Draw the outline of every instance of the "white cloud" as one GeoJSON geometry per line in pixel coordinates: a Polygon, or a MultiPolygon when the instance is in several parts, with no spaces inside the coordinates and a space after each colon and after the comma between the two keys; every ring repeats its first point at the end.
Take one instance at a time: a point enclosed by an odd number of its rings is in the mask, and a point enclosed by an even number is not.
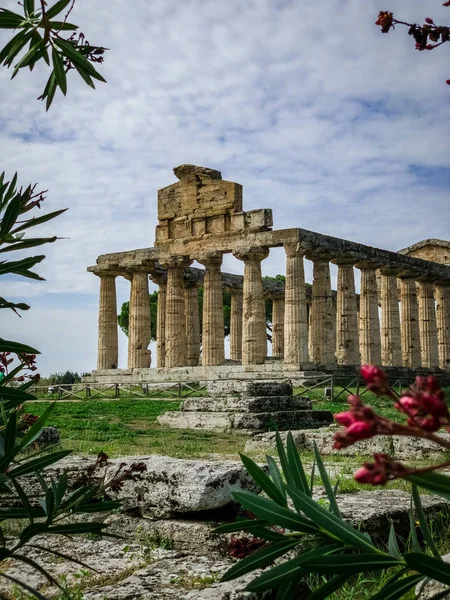
{"type": "MultiPolygon", "coordinates": [[[[10,72],[0,69],[0,170],[20,171],[21,182],[38,181],[42,188],[49,188],[46,210],[69,206],[71,211],[42,227],[41,233],[68,237],[45,249],[48,257],[39,270],[48,282],[2,282],[5,297],[42,297],[27,317],[25,336],[33,337],[57,369],[89,370],[95,365],[96,337],[96,306],[77,308],[85,294],[97,294],[98,280],[85,270],[99,254],[153,245],[157,189],[175,181],[171,168],[186,161],[221,169],[225,178],[243,183],[245,209],[273,207],[276,228],[297,226],[393,250],[427,237],[448,237],[449,198],[444,179],[449,153],[448,123],[448,55],[445,47],[432,52],[417,52],[404,27],[385,35],[373,24],[380,8],[376,0],[331,0],[325,4],[293,1],[260,0],[216,2],[212,0],[108,2],[100,0],[78,0],[71,16],[91,42],[111,48],[100,70],[109,81],[94,92],[70,73],[68,98],[57,97],[48,114],[37,100],[47,76],[43,65],[8,82],[10,72]],[[438,183],[431,188],[416,169],[443,169],[438,183]],[[56,301],[61,293],[61,317],[55,321],[55,311],[41,308],[50,294],[56,301]],[[57,325],[65,334],[57,347],[51,333],[57,325]],[[76,341],[82,330],[83,352],[76,341]],[[65,320],[80,325],[64,327],[65,320]]],[[[398,17],[422,22],[427,15],[442,23],[448,18],[450,10],[421,0],[411,5],[403,0],[390,0],[388,8],[398,17]]],[[[263,267],[267,274],[285,271],[282,253],[274,252],[263,267]]],[[[1,333],[10,321],[11,315],[0,315],[1,333]]],[[[2,6],[17,10],[16,0],[3,0],[2,6]]],[[[0,32],[0,46],[9,38],[10,32],[0,32]]],[[[120,295],[126,299],[128,283],[122,282],[120,295]]],[[[241,266],[231,259],[229,263],[238,273],[241,266]]]]}

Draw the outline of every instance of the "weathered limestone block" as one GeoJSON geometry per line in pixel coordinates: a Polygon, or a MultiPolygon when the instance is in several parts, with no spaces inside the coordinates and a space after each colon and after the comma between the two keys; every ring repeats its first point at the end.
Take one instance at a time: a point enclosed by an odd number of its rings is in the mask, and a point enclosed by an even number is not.
{"type": "Polygon", "coordinates": [[[310,335],[311,359],[315,364],[329,364],[335,361],[335,342],[333,338],[333,333],[334,329],[333,322],[333,313],[332,296],[330,278],[329,259],[321,257],[313,257],[313,280],[310,335]]]}
{"type": "Polygon", "coordinates": [[[171,257],[160,263],[168,270],[167,281],[166,311],[165,322],[165,347],[166,351],[165,362],[165,367],[170,367],[185,366],[187,362],[187,345],[184,282],[183,276],[184,270],[189,265],[191,261],[182,255],[177,257],[171,257]]]}
{"type": "Polygon", "coordinates": [[[290,364],[299,364],[304,362],[308,362],[307,349],[307,322],[306,299],[303,258],[305,251],[297,244],[285,244],[286,262],[285,303],[285,328],[284,333],[285,345],[284,362],[290,364]]]}
{"type": "Polygon", "coordinates": [[[170,411],[157,418],[158,422],[163,426],[178,429],[197,429],[224,431],[233,431],[246,434],[252,432],[273,429],[285,430],[294,428],[299,429],[308,429],[331,424],[333,420],[332,413],[327,411],[301,410],[262,412],[258,413],[248,412],[188,412],[170,411]]]}
{"type": "MultiPolygon", "coordinates": [[[[415,591],[417,598],[420,598],[420,600],[431,600],[437,597],[449,599],[450,597],[450,588],[446,586],[442,583],[435,580],[429,580],[431,581],[422,582],[416,586],[415,591]],[[447,588],[448,594],[445,596],[438,596],[438,594],[442,594],[447,588]]],[[[445,555],[441,556],[442,560],[447,563],[450,563],[450,553],[445,555]]]]}
{"type": "Polygon", "coordinates": [[[240,260],[244,261],[243,315],[242,340],[242,364],[246,365],[259,364],[264,363],[267,351],[265,307],[261,269],[261,261],[268,256],[269,252],[267,248],[247,248],[233,252],[234,256],[240,260]]]}
{"type": "Polygon", "coordinates": [[[398,270],[392,269],[382,268],[380,277],[381,314],[381,364],[388,366],[402,366],[401,336],[397,278],[398,270]]]}
{"type": "Polygon", "coordinates": [[[187,366],[196,366],[199,364],[200,354],[200,321],[199,312],[198,293],[197,284],[186,285],[185,292],[186,316],[187,357],[187,366]]]}
{"type": "Polygon", "coordinates": [[[440,369],[450,370],[450,285],[439,281],[436,285],[436,309],[437,331],[438,343],[439,365],[440,369]]]}
{"type": "Polygon", "coordinates": [[[151,353],[148,348],[151,338],[151,321],[148,286],[148,267],[136,267],[132,269],[131,286],[129,309],[128,359],[128,368],[148,368],[151,363],[151,353]]]}
{"type": "Polygon", "coordinates": [[[98,330],[98,353],[97,370],[110,369],[116,369],[118,364],[118,342],[117,319],[117,306],[115,278],[117,274],[106,270],[97,270],[93,273],[100,277],[100,296],[99,307],[98,330]]]}
{"type": "Polygon", "coordinates": [[[224,326],[223,303],[223,296],[221,274],[222,255],[219,253],[212,253],[197,257],[197,261],[205,266],[203,304],[202,350],[202,366],[208,366],[221,365],[225,362],[224,345],[224,326]]]}
{"type": "Polygon", "coordinates": [[[380,326],[378,311],[378,300],[376,276],[376,266],[365,263],[357,265],[361,271],[360,310],[360,344],[361,364],[366,365],[377,365],[381,364],[381,349],[380,326]]]}
{"type": "Polygon", "coordinates": [[[261,412],[291,410],[310,410],[312,406],[311,400],[307,397],[295,396],[263,396],[259,397],[244,398],[236,397],[221,398],[221,397],[215,399],[202,397],[196,398],[189,398],[182,403],[182,411],[217,412],[261,412]]]}
{"type": "Polygon", "coordinates": [[[230,333],[230,360],[241,361],[242,357],[242,326],[243,304],[243,296],[241,291],[230,290],[231,294],[230,333]]]}
{"type": "Polygon", "coordinates": [[[283,358],[285,345],[284,338],[285,305],[284,297],[272,297],[272,356],[278,358],[283,358]]]}
{"type": "Polygon", "coordinates": [[[400,287],[401,291],[401,328],[402,350],[403,366],[410,367],[421,367],[421,356],[418,307],[416,288],[416,283],[414,279],[409,277],[400,279],[401,283],[400,287]]]}
{"type": "Polygon", "coordinates": [[[292,396],[292,383],[284,381],[264,380],[247,381],[245,380],[233,380],[228,379],[224,380],[218,380],[207,382],[206,384],[208,395],[213,397],[232,396],[246,397],[273,396],[292,396]]]}
{"type": "Polygon", "coordinates": [[[336,326],[336,359],[339,365],[360,364],[358,330],[357,311],[353,262],[343,259],[339,259],[335,261],[338,266],[337,289],[336,326]]]}
{"type": "Polygon", "coordinates": [[[418,290],[419,326],[420,336],[420,341],[422,365],[424,367],[433,368],[437,367],[439,363],[436,315],[434,293],[434,286],[432,281],[419,281],[418,290]]]}

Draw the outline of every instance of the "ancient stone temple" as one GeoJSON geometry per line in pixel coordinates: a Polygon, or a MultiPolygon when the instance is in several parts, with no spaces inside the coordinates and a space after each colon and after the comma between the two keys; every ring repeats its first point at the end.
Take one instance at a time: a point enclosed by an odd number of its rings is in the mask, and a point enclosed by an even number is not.
{"type": "Polygon", "coordinates": [[[388,251],[298,228],[272,230],[272,209],[244,211],[242,185],[223,180],[220,171],[192,165],[181,165],[173,170],[179,181],[158,191],[158,222],[154,247],[98,256],[96,265],[87,269],[100,278],[100,296],[97,370],[92,373],[91,381],[123,381],[202,380],[226,378],[280,378],[310,370],[354,369],[361,364],[374,364],[393,369],[450,370],[450,267],[442,257],[448,255],[449,242],[428,240],[399,252],[388,251]],[[118,369],[118,333],[115,279],[122,276],[130,281],[128,369],[118,369]],[[262,276],[262,265],[273,247],[283,247],[285,251],[285,285],[265,282],[262,276]],[[150,336],[149,279],[159,286],[157,325],[157,357],[152,357],[149,350],[150,336]],[[231,292],[230,360],[224,357],[223,289],[231,292]],[[222,260],[225,253],[231,253],[244,264],[244,277],[222,273],[222,260]],[[272,357],[267,358],[265,302],[268,298],[273,304],[272,335],[272,357]],[[304,260],[313,262],[313,286],[305,285],[304,260]],[[201,341],[197,289],[200,284],[204,289],[201,341]],[[332,291],[330,281],[330,262],[338,266],[337,291],[332,291]],[[355,267],[360,271],[360,296],[355,293],[355,267]],[[195,259],[204,269],[194,269],[190,266],[195,259]]]}

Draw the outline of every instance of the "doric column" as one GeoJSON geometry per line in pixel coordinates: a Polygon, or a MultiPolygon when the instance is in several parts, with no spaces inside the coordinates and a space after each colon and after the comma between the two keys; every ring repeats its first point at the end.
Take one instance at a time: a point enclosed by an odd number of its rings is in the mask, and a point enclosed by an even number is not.
{"type": "Polygon", "coordinates": [[[446,370],[450,370],[450,282],[446,281],[440,281],[435,283],[436,303],[437,336],[438,342],[439,368],[446,370]]]}
{"type": "Polygon", "coordinates": [[[151,363],[151,353],[148,348],[151,338],[151,322],[150,307],[148,285],[148,275],[149,267],[132,267],[128,269],[131,274],[131,286],[129,308],[128,354],[128,368],[148,368],[151,363]]]}
{"type": "Polygon", "coordinates": [[[165,361],[165,367],[170,367],[187,366],[187,344],[186,325],[185,304],[184,281],[184,270],[193,262],[184,256],[171,256],[161,262],[162,266],[167,269],[167,284],[166,307],[165,328],[166,332],[165,341],[166,350],[165,361]]]}
{"type": "Polygon", "coordinates": [[[267,349],[265,303],[263,295],[263,286],[261,268],[261,261],[267,257],[270,251],[265,247],[247,248],[234,251],[234,256],[240,260],[244,261],[243,307],[242,348],[242,365],[264,363],[267,349]]]}
{"type": "Polygon", "coordinates": [[[230,323],[230,360],[241,361],[242,357],[242,326],[243,304],[243,295],[242,290],[237,290],[234,289],[230,290],[231,298],[230,323]]]}
{"type": "Polygon", "coordinates": [[[416,283],[414,278],[406,276],[400,278],[401,282],[400,286],[401,294],[401,328],[402,350],[403,366],[410,367],[421,367],[421,355],[418,308],[416,288],[416,283]]]}
{"type": "Polygon", "coordinates": [[[360,339],[360,352],[362,365],[381,365],[381,348],[380,325],[378,310],[378,295],[376,273],[377,266],[369,263],[361,263],[355,266],[361,270],[360,299],[360,319],[359,323],[360,339]]]}
{"type": "Polygon", "coordinates": [[[381,364],[385,366],[402,366],[402,359],[401,336],[397,276],[400,270],[387,267],[380,268],[381,324],[381,364]]]}
{"type": "Polygon", "coordinates": [[[198,366],[200,357],[200,321],[198,295],[198,286],[196,282],[185,282],[185,302],[186,324],[187,352],[187,366],[198,366]]]}
{"type": "Polygon", "coordinates": [[[295,364],[299,365],[304,362],[308,362],[307,335],[307,318],[305,285],[303,260],[304,250],[297,244],[293,243],[284,245],[286,256],[285,306],[285,324],[284,335],[285,343],[284,362],[288,364],[295,364]]]}
{"type": "Polygon", "coordinates": [[[99,306],[98,329],[98,347],[97,370],[112,369],[117,369],[118,363],[118,342],[117,319],[117,307],[115,277],[119,274],[106,270],[97,269],[92,271],[100,278],[100,293],[99,306]]]}
{"type": "Polygon", "coordinates": [[[283,358],[285,346],[284,330],[285,324],[285,298],[281,295],[272,297],[272,356],[274,357],[283,358]]]}
{"type": "Polygon", "coordinates": [[[334,362],[335,358],[335,346],[333,343],[333,315],[332,296],[330,278],[329,257],[316,256],[312,256],[313,264],[313,279],[310,334],[311,360],[317,364],[328,364],[334,362]]]}
{"type": "Polygon", "coordinates": [[[159,286],[158,293],[157,314],[156,337],[157,367],[165,367],[165,320],[166,304],[167,282],[167,274],[150,274],[151,280],[159,286]]]}
{"type": "Polygon", "coordinates": [[[337,285],[336,329],[336,357],[338,364],[349,365],[355,365],[360,364],[359,347],[359,340],[357,314],[357,308],[353,262],[351,259],[337,259],[333,261],[338,266],[337,285]]]}
{"type": "Polygon", "coordinates": [[[223,303],[223,295],[221,274],[222,254],[218,252],[214,252],[197,257],[197,261],[205,267],[203,300],[202,327],[202,366],[208,366],[221,365],[225,362],[224,347],[224,326],[223,303]]]}
{"type": "Polygon", "coordinates": [[[436,313],[434,294],[434,286],[432,281],[423,279],[419,280],[418,293],[419,326],[422,367],[435,368],[439,365],[436,313]]]}

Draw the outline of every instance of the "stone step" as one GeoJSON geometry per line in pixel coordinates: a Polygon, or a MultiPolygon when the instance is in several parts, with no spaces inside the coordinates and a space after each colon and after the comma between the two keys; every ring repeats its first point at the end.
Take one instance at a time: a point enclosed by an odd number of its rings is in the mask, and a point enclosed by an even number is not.
{"type": "Polygon", "coordinates": [[[215,397],[243,396],[247,398],[252,397],[256,397],[267,396],[271,397],[276,396],[292,396],[292,383],[273,380],[256,380],[252,381],[238,380],[220,380],[207,382],[206,386],[208,391],[208,395],[215,397]]]}
{"type": "Polygon", "coordinates": [[[277,428],[281,430],[293,429],[309,429],[331,424],[334,420],[331,411],[297,410],[295,411],[284,411],[253,413],[239,412],[232,413],[228,412],[187,412],[173,411],[167,412],[157,418],[160,425],[172,428],[191,429],[217,430],[221,431],[234,430],[238,433],[273,430],[277,428]]]}
{"type": "Polygon", "coordinates": [[[219,398],[197,397],[192,397],[184,401],[182,405],[182,411],[193,412],[248,412],[253,413],[275,411],[309,410],[313,407],[311,401],[308,397],[296,396],[260,396],[251,398],[229,397],[219,398]]]}

